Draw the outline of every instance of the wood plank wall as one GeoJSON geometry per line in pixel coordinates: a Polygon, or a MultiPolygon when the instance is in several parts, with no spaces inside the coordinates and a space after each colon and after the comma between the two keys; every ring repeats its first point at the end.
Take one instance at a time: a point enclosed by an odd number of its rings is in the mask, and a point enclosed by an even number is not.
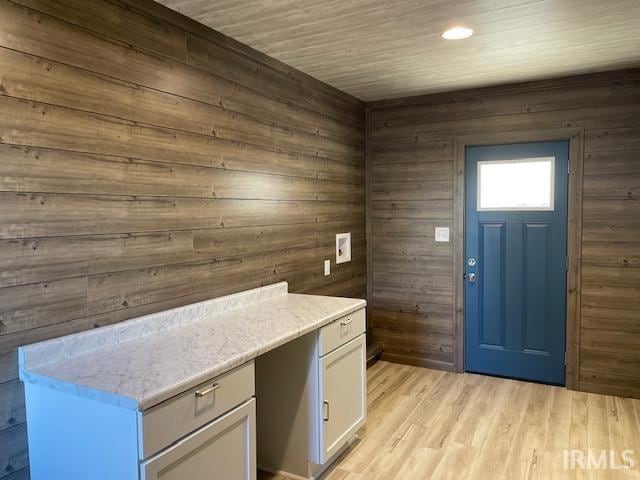
{"type": "Polygon", "coordinates": [[[579,362],[579,388],[583,390],[640,397],[640,181],[640,69],[481,89],[367,104],[372,128],[367,132],[369,153],[372,255],[371,264],[373,337],[384,344],[384,357],[389,360],[452,370],[453,320],[453,271],[452,244],[435,244],[434,226],[453,227],[454,137],[492,132],[538,130],[571,127],[584,129],[584,188],[582,237],[581,316],[579,362]]]}
{"type": "Polygon", "coordinates": [[[28,459],[22,385],[17,379],[16,347],[22,345],[286,279],[292,291],[358,297],[365,295],[364,108],[361,102],[148,0],[0,0],[0,353],[0,478],[28,479],[28,459]],[[335,233],[352,231],[353,261],[333,268],[330,277],[323,276],[323,260],[334,256],[335,233]]]}

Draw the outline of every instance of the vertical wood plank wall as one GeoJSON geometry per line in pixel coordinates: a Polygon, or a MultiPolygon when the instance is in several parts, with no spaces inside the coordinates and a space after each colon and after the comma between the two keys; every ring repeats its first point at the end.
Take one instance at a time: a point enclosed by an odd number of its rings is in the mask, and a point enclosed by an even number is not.
{"type": "Polygon", "coordinates": [[[371,124],[368,136],[369,165],[371,169],[370,199],[372,239],[371,279],[373,334],[384,346],[384,355],[388,360],[448,369],[453,367],[453,269],[452,244],[435,244],[434,226],[453,227],[454,137],[487,133],[564,128],[585,128],[582,241],[581,314],[579,365],[579,388],[583,390],[640,397],[640,187],[640,69],[617,72],[371,103],[367,106],[371,124]]]}
{"type": "Polygon", "coordinates": [[[281,280],[288,280],[292,291],[358,297],[365,296],[364,108],[361,102],[148,0],[0,0],[0,477],[14,480],[28,478],[28,459],[22,385],[17,381],[16,347],[22,345],[281,280]],[[353,261],[333,267],[330,277],[323,276],[323,259],[334,258],[335,233],[352,232],[353,261]]]}

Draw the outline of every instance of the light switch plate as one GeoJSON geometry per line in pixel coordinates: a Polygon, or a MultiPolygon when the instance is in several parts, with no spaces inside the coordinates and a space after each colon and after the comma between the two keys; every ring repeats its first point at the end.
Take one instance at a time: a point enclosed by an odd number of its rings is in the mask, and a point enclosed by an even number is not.
{"type": "Polygon", "coordinates": [[[330,260],[325,260],[324,263],[324,275],[326,276],[330,275],[330,260]]]}
{"type": "Polygon", "coordinates": [[[450,229],[447,227],[436,227],[435,230],[435,241],[438,242],[449,242],[450,240],[450,229]]]}

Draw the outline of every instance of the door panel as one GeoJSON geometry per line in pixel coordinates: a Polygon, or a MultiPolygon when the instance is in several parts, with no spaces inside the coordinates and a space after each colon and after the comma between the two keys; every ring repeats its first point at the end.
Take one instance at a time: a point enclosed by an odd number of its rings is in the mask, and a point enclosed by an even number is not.
{"type": "Polygon", "coordinates": [[[495,280],[491,282],[483,282],[481,293],[481,315],[479,319],[481,326],[481,345],[503,348],[505,341],[503,298],[504,284],[504,267],[503,263],[504,253],[505,225],[496,223],[480,224],[481,232],[481,249],[479,257],[483,259],[482,263],[484,275],[495,280]]]}
{"type": "Polygon", "coordinates": [[[322,442],[322,463],[327,462],[356,432],[364,422],[366,415],[366,348],[365,335],[363,334],[329,354],[321,358],[321,374],[323,419],[322,442]]]}
{"type": "Polygon", "coordinates": [[[466,266],[465,305],[465,368],[469,371],[560,384],[564,383],[566,284],[567,195],[568,175],[568,141],[469,147],[466,153],[465,243],[466,266]],[[484,178],[478,179],[480,164],[484,178]],[[504,202],[499,189],[504,189],[504,202]],[[523,193],[519,199],[520,185],[523,193]]]}
{"type": "Polygon", "coordinates": [[[145,462],[141,466],[141,476],[143,480],[255,480],[257,476],[255,434],[255,399],[251,399],[241,406],[208,424],[145,462]]]}
{"type": "Polygon", "coordinates": [[[546,286],[550,284],[551,258],[547,253],[551,250],[550,239],[551,226],[547,224],[525,224],[524,229],[524,276],[523,283],[528,286],[523,295],[524,302],[523,307],[524,316],[523,337],[522,343],[525,350],[544,352],[548,353],[549,347],[546,337],[547,333],[546,324],[537,320],[541,318],[546,318],[550,315],[549,306],[549,299],[546,286]]]}

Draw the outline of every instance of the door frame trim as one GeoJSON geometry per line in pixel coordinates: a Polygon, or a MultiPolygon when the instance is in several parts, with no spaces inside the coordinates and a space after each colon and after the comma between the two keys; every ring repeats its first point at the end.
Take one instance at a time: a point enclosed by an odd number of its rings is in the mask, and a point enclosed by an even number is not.
{"type": "Polygon", "coordinates": [[[566,363],[565,368],[566,388],[574,390],[578,389],[579,379],[580,323],[580,299],[582,219],[583,173],[584,128],[558,128],[552,129],[492,133],[454,137],[454,201],[453,224],[454,228],[453,249],[454,294],[453,311],[454,324],[453,365],[456,372],[464,372],[464,265],[465,183],[466,147],[488,145],[569,140],[568,211],[567,246],[568,264],[566,302],[566,363]]]}

